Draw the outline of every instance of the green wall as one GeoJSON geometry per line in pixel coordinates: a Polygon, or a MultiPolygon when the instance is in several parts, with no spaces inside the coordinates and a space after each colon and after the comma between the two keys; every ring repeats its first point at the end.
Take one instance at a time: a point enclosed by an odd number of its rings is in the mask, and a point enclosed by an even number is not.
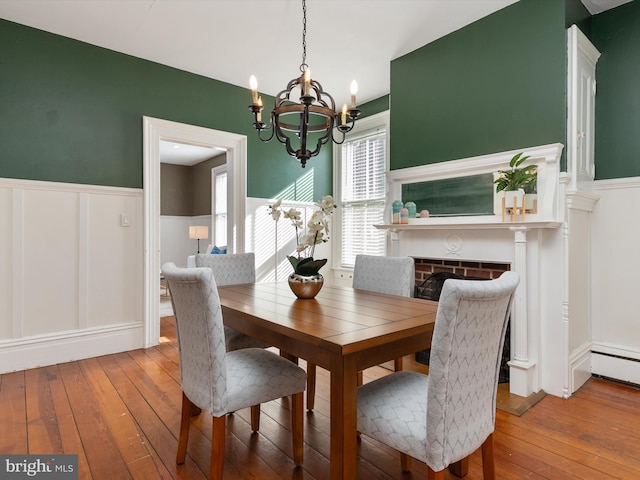
{"type": "MultiPolygon", "coordinates": [[[[284,153],[284,148],[274,140],[268,144],[261,143],[251,125],[252,117],[248,109],[251,93],[246,89],[10,22],[0,19],[0,169],[0,177],[140,188],[143,182],[142,116],[149,116],[246,135],[248,139],[247,196],[272,197],[297,181],[299,177],[312,172],[313,198],[332,193],[332,168],[330,148],[326,148],[303,170],[297,161],[284,153]]],[[[263,94],[267,108],[273,99],[263,94]]],[[[284,75],[283,87],[289,78],[284,75]]]]}
{"type": "Polygon", "coordinates": [[[361,110],[361,116],[358,118],[363,118],[367,117],[386,111],[390,110],[389,99],[389,95],[385,95],[383,96],[365,103],[359,106],[361,110]]]}
{"type": "Polygon", "coordinates": [[[640,176],[640,0],[632,2],[593,16],[591,22],[592,41],[601,54],[596,67],[597,90],[595,110],[596,114],[595,139],[596,179],[604,179],[640,176]]]}
{"type": "Polygon", "coordinates": [[[565,28],[568,28],[574,24],[589,38],[591,38],[591,16],[589,12],[582,2],[581,0],[565,0],[565,28]]]}
{"type": "Polygon", "coordinates": [[[553,143],[565,143],[566,119],[566,43],[564,2],[556,0],[522,0],[451,34],[391,62],[391,170],[531,146],[553,143]]]}

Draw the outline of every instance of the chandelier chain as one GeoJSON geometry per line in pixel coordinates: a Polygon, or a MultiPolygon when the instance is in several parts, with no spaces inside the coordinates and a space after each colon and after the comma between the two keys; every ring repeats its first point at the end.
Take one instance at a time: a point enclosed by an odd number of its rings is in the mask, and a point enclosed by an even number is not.
{"type": "Polygon", "coordinates": [[[306,0],[302,0],[303,19],[302,40],[302,45],[303,49],[302,60],[300,67],[301,72],[305,73],[303,72],[309,67],[306,63],[306,0]]]}

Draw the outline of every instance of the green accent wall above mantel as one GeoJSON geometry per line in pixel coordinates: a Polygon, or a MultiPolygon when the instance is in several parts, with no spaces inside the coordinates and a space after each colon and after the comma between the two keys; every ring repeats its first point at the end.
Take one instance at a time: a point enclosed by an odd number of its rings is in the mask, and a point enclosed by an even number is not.
{"type": "Polygon", "coordinates": [[[516,3],[391,62],[391,157],[390,162],[392,170],[544,144],[565,143],[566,117],[566,39],[564,2],[556,0],[521,0],[516,3]]]}
{"type": "Polygon", "coordinates": [[[592,41],[601,54],[596,69],[597,88],[595,110],[596,121],[595,138],[596,179],[607,179],[640,176],[640,0],[634,1],[593,16],[591,22],[592,41]]]}
{"type": "MultiPolygon", "coordinates": [[[[245,135],[248,139],[247,194],[253,197],[273,197],[313,169],[312,196],[318,198],[332,192],[332,161],[330,147],[309,162],[307,169],[302,169],[297,161],[287,155],[277,140],[265,145],[257,138],[249,111],[250,95],[248,88],[243,88],[0,19],[0,161],[0,177],[71,183],[141,188],[143,183],[142,116],[148,116],[245,135]]],[[[267,106],[274,100],[263,94],[267,106]]]]}

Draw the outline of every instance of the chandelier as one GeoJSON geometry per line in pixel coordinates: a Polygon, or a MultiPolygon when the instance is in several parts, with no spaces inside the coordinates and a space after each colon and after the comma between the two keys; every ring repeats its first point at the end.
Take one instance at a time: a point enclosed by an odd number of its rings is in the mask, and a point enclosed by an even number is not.
{"type": "Polygon", "coordinates": [[[297,158],[303,168],[311,157],[318,155],[322,146],[330,140],[337,144],[343,144],[346,133],[352,130],[360,111],[356,106],[357,84],[355,80],[351,83],[351,104],[349,108],[344,104],[340,113],[336,111],[334,99],[329,93],[325,92],[319,82],[312,79],[310,70],[306,62],[306,0],[302,0],[303,21],[302,38],[302,62],[300,66],[301,75],[289,81],[286,88],[277,94],[274,107],[270,114],[269,126],[262,122],[262,113],[263,107],[262,98],[258,96],[256,78],[252,75],[250,81],[252,104],[248,107],[254,114],[254,126],[261,141],[268,142],[275,136],[285,147],[288,154],[297,158]],[[347,124],[347,116],[352,122],[347,124]]]}

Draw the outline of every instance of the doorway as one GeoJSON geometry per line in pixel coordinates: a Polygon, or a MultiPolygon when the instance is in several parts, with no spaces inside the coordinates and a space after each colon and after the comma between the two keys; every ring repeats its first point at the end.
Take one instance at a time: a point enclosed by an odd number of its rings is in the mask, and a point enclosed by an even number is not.
{"type": "Polygon", "coordinates": [[[230,254],[244,252],[245,245],[244,224],[246,213],[246,136],[232,133],[143,116],[143,174],[144,208],[144,313],[145,348],[156,345],[159,341],[160,325],[159,320],[160,256],[160,142],[164,140],[208,147],[221,147],[226,149],[226,158],[229,194],[228,216],[231,220],[227,247],[230,254]]]}

